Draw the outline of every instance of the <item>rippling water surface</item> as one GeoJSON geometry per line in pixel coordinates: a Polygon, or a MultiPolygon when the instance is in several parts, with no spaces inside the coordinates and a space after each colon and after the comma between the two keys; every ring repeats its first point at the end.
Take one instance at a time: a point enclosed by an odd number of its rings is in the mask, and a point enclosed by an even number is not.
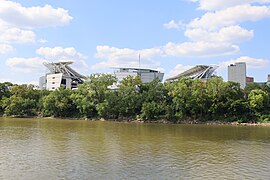
{"type": "Polygon", "coordinates": [[[100,122],[67,120],[39,119],[16,119],[0,118],[0,179],[119,179],[233,179],[269,179],[270,175],[270,127],[244,127],[222,126],[190,125],[139,124],[133,123],[100,122]]]}

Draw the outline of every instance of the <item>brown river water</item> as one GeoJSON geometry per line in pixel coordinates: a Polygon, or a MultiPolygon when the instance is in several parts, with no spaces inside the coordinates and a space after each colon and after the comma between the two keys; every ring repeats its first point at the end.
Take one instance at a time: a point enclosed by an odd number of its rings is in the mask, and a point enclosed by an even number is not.
{"type": "Polygon", "coordinates": [[[47,179],[51,180],[56,179],[270,179],[270,127],[254,127],[218,125],[181,125],[126,123],[91,121],[47,119],[20,119],[0,118],[0,179],[28,179],[47,179]]]}

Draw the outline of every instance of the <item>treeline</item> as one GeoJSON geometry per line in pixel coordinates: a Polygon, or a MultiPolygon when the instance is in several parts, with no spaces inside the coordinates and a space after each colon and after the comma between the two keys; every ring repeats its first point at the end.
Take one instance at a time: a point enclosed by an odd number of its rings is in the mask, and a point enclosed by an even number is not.
{"type": "Polygon", "coordinates": [[[76,90],[61,88],[54,91],[37,90],[31,85],[14,85],[10,83],[0,83],[0,114],[8,116],[35,116],[48,117],[52,116],[57,117],[84,118],[99,118],[123,120],[130,119],[140,119],[147,121],[165,120],[169,122],[176,122],[189,120],[210,121],[239,121],[243,122],[260,121],[269,121],[270,117],[269,100],[270,88],[265,85],[260,86],[255,83],[248,84],[244,90],[241,89],[239,83],[229,82],[224,82],[222,78],[217,77],[203,81],[198,79],[194,80],[186,78],[170,83],[162,83],[157,80],[143,85],[139,77],[129,77],[120,82],[118,91],[108,88],[117,82],[114,76],[103,74],[89,76],[86,82],[76,90]]]}

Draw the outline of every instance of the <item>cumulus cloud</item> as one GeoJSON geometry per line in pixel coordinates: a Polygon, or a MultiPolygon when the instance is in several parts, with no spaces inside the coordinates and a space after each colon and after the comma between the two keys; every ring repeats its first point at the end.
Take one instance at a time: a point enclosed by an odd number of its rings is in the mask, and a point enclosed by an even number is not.
{"type": "Polygon", "coordinates": [[[65,47],[56,47],[52,48],[48,47],[42,47],[38,49],[37,48],[36,53],[43,56],[47,59],[51,61],[71,61],[75,63],[75,66],[77,66],[77,68],[82,68],[86,69],[88,66],[85,61],[87,58],[86,56],[79,52],[73,47],[63,48],[65,47]]]}
{"type": "Polygon", "coordinates": [[[37,54],[42,55],[49,59],[67,60],[85,59],[86,57],[82,54],[78,52],[77,51],[74,47],[70,47],[66,48],[62,47],[56,47],[52,48],[48,47],[42,47],[36,50],[36,52],[37,54]]]}
{"type": "Polygon", "coordinates": [[[186,25],[181,21],[176,22],[175,20],[171,20],[170,22],[164,24],[163,26],[167,29],[177,29],[184,28],[186,25]]]}
{"type": "Polygon", "coordinates": [[[191,21],[188,25],[189,28],[198,28],[215,30],[222,27],[229,26],[246,21],[257,21],[266,18],[270,17],[270,7],[266,6],[253,6],[249,4],[245,4],[247,5],[240,5],[221,10],[213,12],[208,12],[201,17],[195,19],[191,21]]]}
{"type": "Polygon", "coordinates": [[[119,48],[107,46],[97,46],[97,51],[95,57],[101,59],[106,59],[92,66],[91,65],[91,69],[102,69],[110,67],[117,67],[121,66],[122,67],[126,66],[133,67],[138,67],[139,53],[142,60],[142,67],[158,67],[160,63],[154,60],[155,57],[173,56],[178,57],[208,57],[213,56],[228,55],[236,53],[240,51],[240,49],[237,45],[233,45],[229,43],[225,43],[221,42],[220,43],[212,42],[206,42],[201,41],[197,42],[190,42],[178,43],[180,44],[170,42],[163,46],[156,48],[137,50],[126,48],[119,48]]]}
{"type": "MultiPolygon", "coordinates": [[[[270,7],[265,4],[270,2],[270,0],[220,0],[216,1],[212,0],[189,0],[191,1],[200,3],[200,9],[209,10],[205,14],[200,17],[191,20],[188,24],[184,24],[180,21],[172,20],[162,26],[168,29],[176,29],[185,28],[185,35],[189,40],[185,42],[176,43],[174,42],[170,42],[165,45],[155,48],[146,49],[151,55],[145,57],[150,63],[154,56],[196,57],[204,57],[219,56],[232,55],[240,52],[240,44],[253,38],[255,32],[251,29],[246,29],[240,25],[242,22],[251,21],[258,21],[270,17],[270,7]]],[[[106,46],[97,46],[96,58],[107,59],[91,67],[96,68],[101,68],[125,65],[132,66],[136,66],[139,52],[143,53],[144,49],[139,51],[126,48],[118,48],[106,46]]],[[[245,59],[247,61],[251,62],[251,60],[245,59]]]]}
{"type": "Polygon", "coordinates": [[[249,69],[259,69],[267,67],[268,63],[269,65],[269,60],[264,59],[254,58],[246,56],[242,56],[244,57],[240,57],[236,59],[234,59],[227,61],[221,62],[219,65],[220,68],[226,68],[231,64],[235,64],[237,62],[246,62],[248,70],[249,69]]]}
{"type": "Polygon", "coordinates": [[[73,19],[68,13],[68,11],[62,8],[54,8],[50,5],[46,5],[42,7],[38,6],[29,7],[25,7],[18,3],[12,1],[4,0],[0,0],[0,44],[6,44],[4,46],[0,45],[0,53],[8,53],[11,49],[15,49],[11,46],[15,43],[32,43],[36,42],[36,35],[34,31],[35,28],[50,27],[54,27],[64,25],[69,23],[73,19]]]}
{"type": "Polygon", "coordinates": [[[169,42],[166,46],[165,44],[164,50],[166,55],[175,56],[180,56],[199,57],[219,56],[222,55],[228,55],[236,53],[240,50],[238,46],[229,44],[227,43],[219,43],[199,42],[187,42],[179,44],[174,44],[176,43],[169,42]]]}
{"type": "Polygon", "coordinates": [[[42,38],[38,40],[38,42],[43,44],[48,43],[48,40],[42,38]]]}
{"type": "Polygon", "coordinates": [[[72,18],[68,13],[68,11],[62,8],[54,8],[50,5],[46,5],[42,7],[38,6],[32,7],[24,7],[20,4],[12,1],[2,0],[0,3],[0,18],[4,21],[10,25],[12,25],[18,27],[28,28],[47,27],[55,26],[64,25],[68,23],[72,20],[72,18]]]}
{"type": "Polygon", "coordinates": [[[200,6],[199,5],[199,9],[208,10],[217,10],[222,9],[239,5],[255,3],[262,3],[260,4],[269,3],[270,1],[270,0],[191,0],[189,1],[195,2],[199,2],[200,6]]]}
{"type": "Polygon", "coordinates": [[[44,69],[43,62],[47,62],[50,61],[54,62],[61,61],[70,61],[74,62],[75,69],[76,68],[85,69],[88,67],[85,61],[87,57],[77,51],[75,48],[71,47],[68,48],[58,47],[51,48],[47,47],[42,47],[38,49],[37,48],[36,53],[41,56],[43,57],[25,58],[17,57],[11,58],[6,60],[6,65],[10,67],[13,71],[20,72],[30,73],[31,72],[38,72],[43,69],[44,69]]]}
{"type": "Polygon", "coordinates": [[[36,36],[34,32],[28,30],[24,30],[17,28],[2,28],[0,31],[1,33],[0,38],[0,42],[9,43],[31,43],[35,42],[36,36]]]}
{"type": "Polygon", "coordinates": [[[43,66],[42,63],[47,61],[38,57],[30,58],[22,58],[14,57],[16,58],[11,58],[6,61],[6,65],[10,67],[13,71],[20,72],[28,73],[33,72],[38,72],[42,70],[43,66]]]}
{"type": "MultiPolygon", "coordinates": [[[[270,17],[270,7],[261,4],[270,3],[270,0],[220,0],[216,1],[212,0],[190,0],[191,2],[200,2],[200,9],[209,10],[205,14],[192,20],[185,26],[186,30],[184,34],[190,40],[182,43],[174,43],[170,42],[163,48],[166,55],[179,56],[201,57],[208,56],[221,56],[234,54],[240,52],[240,43],[250,40],[254,37],[254,30],[250,30],[243,28],[240,24],[247,21],[258,21],[270,17]]],[[[180,27],[178,22],[173,20],[163,26],[167,28],[174,28],[178,29],[180,27]]]]}
{"type": "Polygon", "coordinates": [[[241,43],[241,42],[249,40],[253,38],[254,34],[253,30],[247,30],[239,26],[231,26],[222,28],[218,31],[210,31],[203,29],[197,28],[199,29],[190,29],[186,30],[185,35],[186,36],[193,41],[213,42],[232,43],[241,43]]]}
{"type": "Polygon", "coordinates": [[[14,51],[14,49],[11,45],[5,44],[0,44],[0,54],[4,54],[14,51]]]}
{"type": "Polygon", "coordinates": [[[141,67],[145,68],[150,66],[152,67],[156,67],[160,64],[157,62],[150,59],[154,57],[162,55],[163,51],[159,48],[155,48],[139,50],[135,50],[127,48],[119,48],[107,46],[97,46],[97,51],[95,57],[98,58],[107,59],[90,67],[92,68],[90,69],[100,69],[112,67],[126,67],[124,66],[133,67],[138,67],[139,63],[138,64],[139,56],[139,54],[142,60],[141,63],[141,67]]]}

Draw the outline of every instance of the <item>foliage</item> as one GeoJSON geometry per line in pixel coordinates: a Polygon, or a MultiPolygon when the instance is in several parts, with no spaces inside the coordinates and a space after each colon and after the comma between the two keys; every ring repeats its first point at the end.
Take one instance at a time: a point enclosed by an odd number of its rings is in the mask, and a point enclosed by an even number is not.
{"type": "Polygon", "coordinates": [[[268,101],[269,101],[268,99],[269,97],[267,93],[260,89],[254,89],[256,90],[252,90],[248,96],[248,99],[251,110],[252,110],[256,112],[258,112],[262,111],[268,107],[268,101]]]}
{"type": "Polygon", "coordinates": [[[43,115],[46,116],[66,117],[73,117],[77,114],[75,106],[71,98],[72,90],[61,87],[51,93],[47,96],[44,97],[43,102],[43,115]]]}
{"type": "Polygon", "coordinates": [[[190,115],[191,105],[192,89],[191,91],[192,85],[192,80],[188,78],[182,78],[182,79],[167,85],[168,91],[168,95],[172,97],[172,100],[173,106],[175,110],[175,116],[178,118],[182,118],[190,115]]]}
{"type": "Polygon", "coordinates": [[[11,84],[10,83],[6,84],[10,87],[6,91],[6,95],[2,99],[2,107],[4,108],[4,112],[6,115],[25,116],[31,116],[36,115],[39,98],[39,91],[35,90],[33,85],[18,85],[10,86],[11,84]]]}
{"type": "Polygon", "coordinates": [[[135,117],[140,114],[141,109],[143,102],[143,98],[141,92],[140,94],[140,89],[142,85],[142,82],[140,78],[139,77],[135,77],[129,76],[121,81],[118,92],[119,98],[120,109],[119,110],[119,116],[122,117],[135,117]]]}
{"type": "Polygon", "coordinates": [[[161,83],[157,79],[149,83],[143,83],[139,77],[128,77],[123,79],[118,85],[115,76],[104,74],[96,74],[88,77],[85,83],[81,85],[75,90],[60,88],[54,91],[37,90],[31,85],[13,85],[10,83],[0,83],[0,114],[5,114],[9,116],[30,116],[39,115],[44,116],[67,117],[93,118],[97,117],[102,118],[119,119],[140,118],[146,121],[163,120],[174,122],[190,119],[197,120],[212,120],[235,121],[243,122],[256,121],[264,122],[269,121],[269,100],[270,88],[265,85],[258,85],[254,83],[248,84],[246,88],[242,90],[239,83],[229,82],[224,82],[222,78],[217,77],[206,80],[183,78],[177,81],[168,83],[161,83]],[[112,89],[117,86],[117,89],[112,89]]]}
{"type": "Polygon", "coordinates": [[[35,100],[27,98],[25,99],[21,97],[17,96],[12,96],[9,98],[4,98],[3,101],[3,106],[5,109],[5,114],[9,116],[13,115],[18,116],[32,116],[36,114],[36,108],[35,110],[36,105],[35,100]]]}
{"type": "Polygon", "coordinates": [[[167,105],[168,105],[167,98],[167,91],[164,84],[162,83],[157,79],[149,83],[143,84],[142,83],[140,90],[143,102],[141,110],[141,118],[145,120],[154,120],[164,118],[166,114],[168,109],[166,109],[167,105]]]}
{"type": "Polygon", "coordinates": [[[260,85],[258,83],[252,82],[250,83],[248,83],[244,89],[244,91],[246,94],[247,95],[253,90],[257,89],[261,89],[260,85]]]}
{"type": "Polygon", "coordinates": [[[4,112],[4,107],[3,107],[4,105],[2,99],[7,98],[11,96],[10,88],[11,88],[13,84],[9,82],[3,82],[5,83],[0,83],[0,114],[3,114],[4,112]]]}
{"type": "Polygon", "coordinates": [[[107,91],[108,93],[108,88],[113,85],[117,81],[115,76],[114,76],[107,74],[93,74],[89,76],[87,80],[84,84],[84,88],[88,91],[90,97],[95,105],[100,103],[104,102],[106,95],[107,91]]]}
{"type": "Polygon", "coordinates": [[[94,117],[96,113],[95,106],[92,100],[91,95],[89,89],[88,91],[87,83],[86,83],[79,86],[78,90],[74,91],[74,92],[71,96],[71,98],[74,104],[79,111],[80,116],[82,117],[91,118],[89,117],[94,117]]]}

